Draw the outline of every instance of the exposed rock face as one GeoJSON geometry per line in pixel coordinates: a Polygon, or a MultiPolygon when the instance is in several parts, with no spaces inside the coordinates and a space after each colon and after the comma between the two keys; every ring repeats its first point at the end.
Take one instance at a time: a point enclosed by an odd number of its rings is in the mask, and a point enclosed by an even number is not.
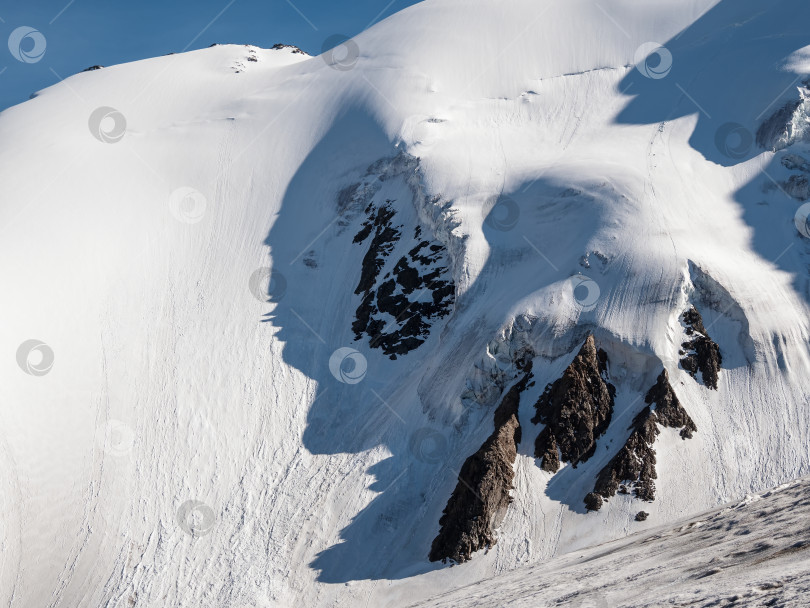
{"type": "Polygon", "coordinates": [[[654,481],[657,477],[655,469],[656,459],[653,445],[659,431],[656,425],[656,416],[648,406],[634,418],[631,427],[633,431],[623,447],[600,472],[593,490],[603,497],[608,498],[616,494],[622,481],[631,488],[634,495],[642,500],[653,501],[655,494],[655,486],[654,481]]]}
{"type": "MultiPolygon", "coordinates": [[[[667,427],[681,429],[680,435],[684,440],[692,437],[697,428],[692,419],[681,405],[670,384],[666,370],[662,370],[655,385],[648,391],[645,400],[648,406],[634,418],[631,427],[633,431],[623,447],[600,472],[593,491],[604,498],[610,498],[618,492],[628,493],[627,486],[631,488],[636,497],[646,501],[651,501],[655,499],[656,459],[654,443],[660,432],[658,424],[667,427]]],[[[585,497],[586,507],[594,502],[585,497]]]]}
{"type": "Polygon", "coordinates": [[[670,384],[667,372],[664,368],[659,376],[656,383],[648,392],[645,398],[646,403],[654,405],[654,412],[657,422],[666,428],[681,428],[680,436],[684,439],[692,438],[694,432],[697,432],[697,427],[679,401],[670,384]]]}
{"type": "Polygon", "coordinates": [[[517,455],[517,446],[521,439],[521,429],[518,417],[520,397],[531,377],[531,363],[528,363],[522,379],[507,392],[494,414],[495,430],[476,453],[466,460],[458,476],[458,483],[451,496],[440,520],[441,531],[433,541],[429,556],[430,561],[449,560],[459,563],[467,562],[475,551],[492,547],[497,541],[495,531],[501,522],[511,501],[510,493],[514,476],[513,466],[517,455]]]}
{"type": "Polygon", "coordinates": [[[293,54],[299,54],[307,56],[309,54],[302,50],[298,47],[294,45],[285,44],[281,43],[277,43],[270,47],[274,50],[290,49],[293,54]]]}
{"type": "Polygon", "coordinates": [[[787,154],[781,159],[781,163],[787,170],[795,172],[787,180],[781,182],[782,187],[785,192],[794,198],[802,202],[810,199],[810,164],[806,159],[799,155],[795,154],[787,154]]]}
{"type": "Polygon", "coordinates": [[[756,135],[757,144],[761,147],[775,152],[788,147],[798,142],[805,141],[810,137],[810,127],[808,127],[808,115],[810,115],[810,90],[808,86],[810,82],[804,81],[803,86],[798,88],[798,99],[794,99],[788,102],[760,125],[756,135]]]}
{"type": "Polygon", "coordinates": [[[445,249],[443,245],[422,238],[420,226],[416,227],[413,237],[413,247],[391,267],[388,260],[402,238],[403,227],[395,224],[395,211],[391,200],[377,207],[370,203],[365,211],[368,217],[352,241],[356,244],[368,242],[368,248],[362,263],[361,276],[355,292],[363,297],[352,326],[357,341],[365,334],[369,337],[371,348],[380,348],[393,360],[423,344],[429,334],[433,320],[448,315],[454,302],[455,289],[444,262],[445,249]],[[381,276],[388,267],[388,272],[381,276]]]}
{"type": "Polygon", "coordinates": [[[559,379],[548,385],[535,405],[537,413],[531,422],[546,424],[535,442],[535,456],[541,459],[540,467],[552,473],[558,471],[561,461],[571,462],[574,466],[589,459],[595,452],[597,438],[607,430],[613,413],[615,389],[607,380],[607,356],[605,352],[596,348],[593,336],[589,335],[576,357],[559,379]]]}
{"type": "Polygon", "coordinates": [[[590,511],[597,511],[602,508],[603,501],[602,497],[598,493],[591,493],[587,494],[584,501],[586,506],[586,509],[590,511]]]}
{"type": "Polygon", "coordinates": [[[681,352],[682,358],[680,362],[683,369],[687,371],[692,377],[698,380],[698,373],[700,373],[703,384],[709,388],[716,390],[722,362],[722,358],[719,347],[709,336],[704,326],[701,315],[693,305],[692,307],[681,316],[686,327],[686,334],[692,339],[683,343],[681,352]]]}

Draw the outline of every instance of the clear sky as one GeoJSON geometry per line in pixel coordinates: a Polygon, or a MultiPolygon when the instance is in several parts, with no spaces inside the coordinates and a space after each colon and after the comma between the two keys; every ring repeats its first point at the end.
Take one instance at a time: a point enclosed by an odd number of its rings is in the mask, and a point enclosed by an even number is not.
{"type": "Polygon", "coordinates": [[[278,42],[297,45],[311,54],[319,54],[324,41],[335,34],[353,36],[380,20],[416,2],[412,0],[236,0],[40,0],[6,1],[0,3],[0,71],[0,110],[24,101],[34,92],[93,65],[111,65],[170,53],[207,47],[214,43],[252,44],[267,48],[278,42]]]}

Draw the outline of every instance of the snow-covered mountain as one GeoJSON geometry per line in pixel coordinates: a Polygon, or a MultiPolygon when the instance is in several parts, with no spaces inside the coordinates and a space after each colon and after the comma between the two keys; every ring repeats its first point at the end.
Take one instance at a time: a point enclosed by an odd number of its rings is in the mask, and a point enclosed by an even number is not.
{"type": "Polygon", "coordinates": [[[319,58],[282,45],[272,49],[227,45],[81,73],[0,114],[0,256],[3,374],[0,390],[0,600],[11,606],[185,606],[402,605],[559,555],[664,525],[810,473],[808,225],[810,6],[798,0],[663,0],[653,4],[632,0],[429,0],[404,10],[319,58]]]}

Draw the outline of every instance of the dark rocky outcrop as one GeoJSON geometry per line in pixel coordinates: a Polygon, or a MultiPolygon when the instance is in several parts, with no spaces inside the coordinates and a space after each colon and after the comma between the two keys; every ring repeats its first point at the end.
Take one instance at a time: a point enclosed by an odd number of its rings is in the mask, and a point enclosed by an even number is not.
{"type": "Polygon", "coordinates": [[[793,198],[803,202],[810,199],[810,163],[803,157],[797,154],[787,154],[781,158],[781,163],[785,168],[793,173],[787,180],[781,182],[782,189],[793,198]]]}
{"type": "Polygon", "coordinates": [[[790,100],[790,101],[780,108],[760,125],[756,134],[756,143],[762,148],[775,152],[791,145],[796,139],[792,126],[794,116],[803,103],[800,99],[790,100]]]}
{"type": "Polygon", "coordinates": [[[657,476],[655,469],[656,459],[653,444],[660,431],[657,429],[655,415],[648,406],[635,417],[631,426],[632,432],[626,443],[597,476],[594,492],[605,498],[614,496],[624,481],[625,488],[629,488],[636,497],[643,500],[652,501],[655,495],[655,480],[657,476]]]}
{"type": "Polygon", "coordinates": [[[434,540],[429,555],[430,561],[451,561],[462,563],[469,560],[474,552],[492,547],[497,541],[495,531],[502,521],[511,500],[510,493],[514,476],[513,466],[517,456],[517,447],[521,439],[521,430],[518,414],[521,393],[525,390],[531,376],[531,362],[524,369],[524,377],[507,392],[494,414],[495,430],[476,453],[466,460],[458,476],[458,482],[443,512],[440,522],[440,532],[434,540]]]}
{"type": "Polygon", "coordinates": [[[650,514],[644,511],[640,511],[636,514],[635,519],[635,521],[640,522],[646,521],[650,514]]]}
{"type": "Polygon", "coordinates": [[[449,314],[455,299],[455,288],[444,261],[445,249],[443,245],[422,239],[420,226],[415,228],[413,239],[413,247],[391,267],[387,261],[402,239],[402,227],[394,224],[396,213],[391,200],[377,207],[372,204],[365,209],[367,218],[353,240],[355,244],[370,242],[362,263],[361,274],[355,293],[362,296],[352,327],[357,341],[365,334],[369,336],[371,348],[379,348],[392,359],[405,354],[421,345],[427,338],[433,321],[449,314]],[[387,267],[388,272],[381,276],[387,267]]]}
{"type": "Polygon", "coordinates": [[[587,510],[592,511],[598,511],[602,506],[603,502],[603,498],[598,494],[593,492],[586,495],[584,500],[585,504],[587,510]]]}
{"type": "Polygon", "coordinates": [[[810,80],[805,79],[798,89],[799,97],[790,100],[769,117],[763,121],[756,133],[756,143],[763,148],[775,152],[789,147],[799,142],[807,141],[810,134],[806,126],[810,107],[810,80]]]}
{"type": "MultiPolygon", "coordinates": [[[[660,432],[658,425],[681,429],[680,434],[683,440],[692,437],[697,428],[692,419],[681,405],[670,384],[667,372],[663,370],[659,376],[656,383],[648,392],[645,399],[647,407],[635,417],[631,426],[632,432],[626,443],[597,476],[594,492],[605,498],[610,498],[618,492],[625,494],[629,493],[628,486],[637,498],[650,502],[655,499],[656,459],[654,443],[660,432]]],[[[586,496],[586,508],[590,502],[586,496]]]]}
{"type": "Polygon", "coordinates": [[[607,380],[608,357],[602,349],[597,350],[593,336],[589,335],[579,352],[560,378],[547,386],[535,405],[537,413],[532,422],[546,425],[537,438],[535,445],[535,456],[540,459],[540,468],[553,473],[559,469],[561,461],[571,462],[574,466],[589,459],[595,452],[597,438],[607,431],[613,412],[615,389],[607,380]]]}
{"type": "Polygon", "coordinates": [[[722,361],[722,356],[718,345],[709,337],[700,314],[694,306],[693,306],[681,316],[686,328],[686,334],[691,338],[682,344],[681,356],[681,367],[697,380],[700,372],[703,384],[709,388],[716,390],[722,361]]]}
{"type": "Polygon", "coordinates": [[[674,392],[670,383],[667,371],[664,369],[659,376],[656,383],[648,392],[645,398],[646,403],[655,406],[654,413],[656,417],[656,421],[664,427],[681,429],[680,434],[683,439],[690,439],[697,430],[696,425],[681,404],[674,392]]]}
{"type": "Polygon", "coordinates": [[[294,45],[285,44],[281,43],[277,43],[272,46],[272,50],[290,49],[293,54],[299,54],[303,55],[308,56],[308,53],[307,53],[298,47],[294,45]]]}

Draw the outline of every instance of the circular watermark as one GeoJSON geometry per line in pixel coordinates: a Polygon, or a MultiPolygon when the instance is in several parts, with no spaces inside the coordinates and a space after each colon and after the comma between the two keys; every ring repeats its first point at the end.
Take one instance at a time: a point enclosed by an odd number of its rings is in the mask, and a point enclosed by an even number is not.
{"type": "Polygon", "coordinates": [[[601,290],[596,282],[582,274],[577,274],[569,279],[574,299],[577,305],[584,311],[590,311],[595,308],[601,296],[601,290]]]}
{"type": "Polygon", "coordinates": [[[20,369],[29,375],[36,376],[45,376],[52,368],[55,358],[53,350],[45,343],[36,339],[29,339],[22,343],[18,348],[16,354],[16,359],[20,369]]]}
{"type": "Polygon", "coordinates": [[[180,528],[185,532],[195,538],[203,536],[211,532],[216,521],[216,516],[212,508],[203,502],[198,500],[188,500],[181,505],[176,514],[176,520],[180,528]]]}
{"type": "Polygon", "coordinates": [[[124,137],[126,130],[126,120],[123,114],[114,108],[105,106],[98,108],[91,113],[88,124],[91,134],[102,143],[117,143],[124,137]]]}
{"type": "Polygon", "coordinates": [[[122,421],[113,419],[106,422],[104,426],[103,441],[102,448],[105,453],[114,457],[121,457],[126,455],[132,451],[135,439],[135,432],[129,425],[122,421]]]}
{"type": "Polygon", "coordinates": [[[670,73],[673,63],[673,58],[671,52],[666,48],[658,43],[652,42],[648,42],[641,45],[636,51],[634,57],[635,68],[645,77],[651,79],[661,79],[665,77],[670,73]]]}
{"type": "Polygon", "coordinates": [[[800,234],[806,238],[810,238],[810,201],[800,206],[797,210],[794,216],[794,224],[800,234]]]}
{"type": "Polygon", "coordinates": [[[448,442],[445,436],[435,429],[427,428],[420,428],[411,435],[409,442],[409,449],[416,459],[427,464],[437,464],[443,462],[447,457],[449,450],[448,442]]]}
{"type": "Polygon", "coordinates": [[[10,35],[8,41],[8,47],[13,57],[23,63],[37,63],[43,58],[45,53],[47,44],[45,36],[41,32],[34,28],[29,26],[22,26],[15,29],[10,35]]]}
{"type": "Polygon", "coordinates": [[[358,351],[350,347],[342,347],[333,352],[329,361],[329,367],[330,371],[335,378],[341,382],[347,384],[356,384],[362,381],[366,376],[368,364],[366,358],[358,351]]]}
{"type": "Polygon", "coordinates": [[[254,297],[259,301],[263,303],[271,302],[276,303],[280,302],[286,293],[287,287],[287,281],[285,276],[279,271],[275,271],[268,267],[262,267],[253,272],[249,280],[249,288],[254,297]]]}
{"type": "Polygon", "coordinates": [[[484,207],[485,216],[484,223],[494,230],[502,232],[507,232],[513,229],[518,223],[520,216],[520,208],[517,202],[507,196],[499,196],[484,207]]]}
{"type": "Polygon", "coordinates": [[[743,159],[748,155],[754,144],[754,136],[749,130],[739,123],[732,122],[728,122],[719,127],[715,135],[715,143],[716,147],[720,153],[729,158],[737,160],[743,159]]]}
{"type": "Polygon", "coordinates": [[[207,200],[204,195],[197,190],[191,187],[179,187],[170,194],[168,201],[169,210],[174,217],[182,223],[189,224],[195,224],[200,222],[204,217],[207,207],[207,200]]]}
{"type": "Polygon", "coordinates": [[[358,61],[360,53],[359,47],[354,40],[344,35],[337,34],[331,36],[325,40],[322,46],[322,57],[325,63],[330,67],[339,71],[350,71],[355,67],[358,61]]]}

